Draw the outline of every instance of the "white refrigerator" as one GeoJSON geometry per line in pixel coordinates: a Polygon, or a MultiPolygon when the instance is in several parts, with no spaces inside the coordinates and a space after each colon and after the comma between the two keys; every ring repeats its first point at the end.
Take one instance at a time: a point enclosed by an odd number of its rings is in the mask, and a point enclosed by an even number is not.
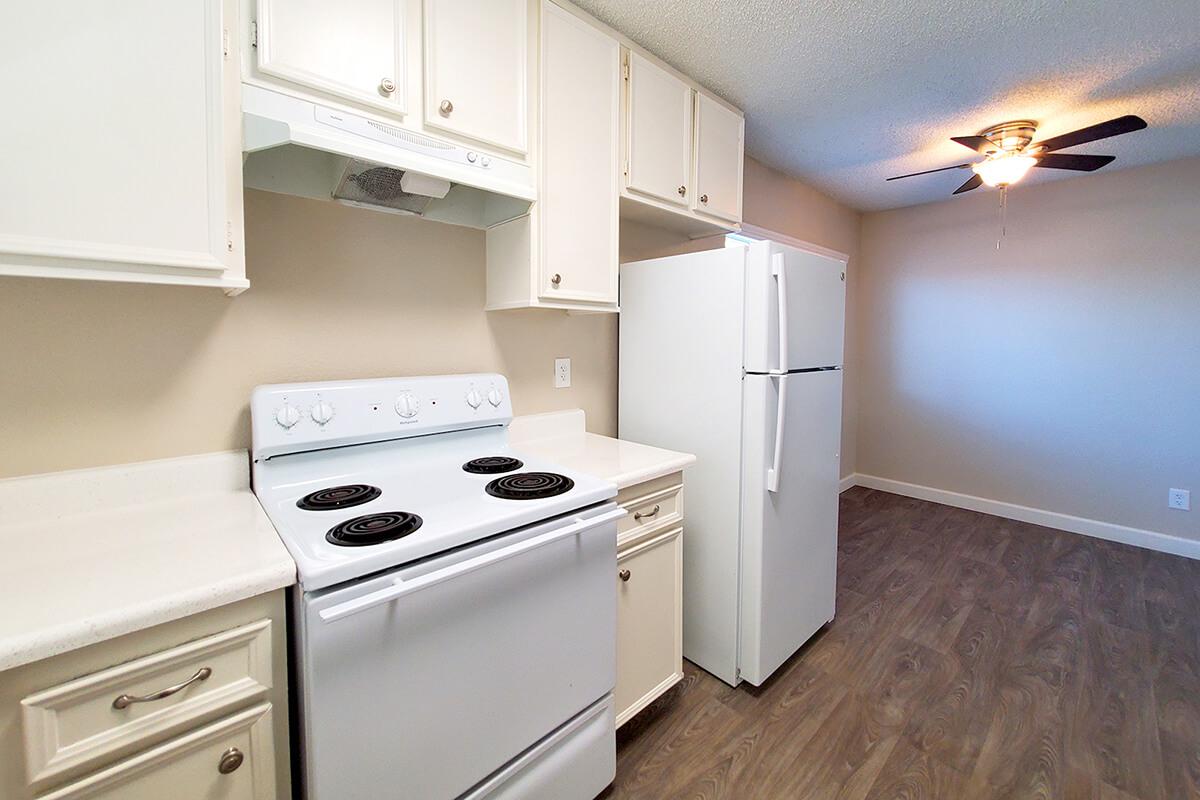
{"type": "Polygon", "coordinates": [[[744,679],[758,686],[834,616],[846,266],[844,261],[769,242],[731,243],[726,248],[621,265],[619,341],[619,435],[623,438],[696,454],[699,460],[686,473],[684,513],[684,656],[732,686],[744,679]]]}

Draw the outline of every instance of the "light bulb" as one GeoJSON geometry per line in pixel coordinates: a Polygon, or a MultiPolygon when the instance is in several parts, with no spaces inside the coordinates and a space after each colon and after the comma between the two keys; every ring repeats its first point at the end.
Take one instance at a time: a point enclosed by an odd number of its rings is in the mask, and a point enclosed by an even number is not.
{"type": "Polygon", "coordinates": [[[973,165],[972,170],[981,177],[984,183],[991,187],[1012,185],[1018,181],[1037,163],[1037,159],[1030,156],[1016,155],[1002,155],[973,165]]]}

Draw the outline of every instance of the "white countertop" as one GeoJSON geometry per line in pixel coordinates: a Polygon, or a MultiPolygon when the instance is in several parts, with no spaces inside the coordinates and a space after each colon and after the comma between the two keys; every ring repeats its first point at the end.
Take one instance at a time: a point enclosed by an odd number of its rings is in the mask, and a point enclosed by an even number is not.
{"type": "Polygon", "coordinates": [[[0,655],[0,671],[291,585],[295,580],[295,566],[248,485],[248,455],[240,451],[0,480],[0,655]]]}
{"type": "Polygon", "coordinates": [[[569,468],[611,481],[620,489],[681,470],[696,461],[695,455],[660,448],[586,432],[584,412],[580,409],[523,416],[514,419],[509,428],[510,445],[516,450],[529,452],[569,468]]]}

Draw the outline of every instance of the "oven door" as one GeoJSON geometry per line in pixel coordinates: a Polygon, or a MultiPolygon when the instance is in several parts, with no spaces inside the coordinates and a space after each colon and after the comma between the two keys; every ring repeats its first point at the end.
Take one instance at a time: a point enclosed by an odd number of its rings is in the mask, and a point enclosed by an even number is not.
{"type": "Polygon", "coordinates": [[[296,618],[304,786],[308,800],[376,800],[383,797],[435,799],[458,797],[609,693],[615,684],[615,598],[616,520],[625,512],[607,503],[352,584],[302,596],[296,618]]]}

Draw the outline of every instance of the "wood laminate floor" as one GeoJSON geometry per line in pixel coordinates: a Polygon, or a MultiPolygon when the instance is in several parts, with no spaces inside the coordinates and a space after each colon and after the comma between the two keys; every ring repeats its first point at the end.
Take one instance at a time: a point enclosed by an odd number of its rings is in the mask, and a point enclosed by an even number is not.
{"type": "Polygon", "coordinates": [[[1068,800],[1146,800],[1200,798],[1200,562],[862,488],[841,495],[837,617],[762,687],[731,688],[688,663],[682,683],[618,731],[617,780],[601,798],[790,798],[889,799],[1064,798],[1068,800]]]}

